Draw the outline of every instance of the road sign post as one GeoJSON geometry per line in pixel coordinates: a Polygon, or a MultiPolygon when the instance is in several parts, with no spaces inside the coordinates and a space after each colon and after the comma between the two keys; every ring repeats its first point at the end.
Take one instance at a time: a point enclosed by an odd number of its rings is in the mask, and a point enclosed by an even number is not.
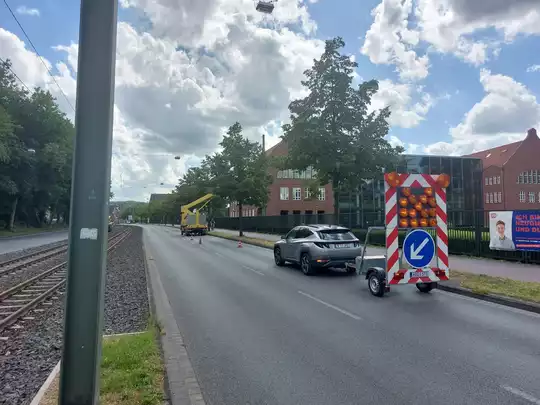
{"type": "Polygon", "coordinates": [[[117,19],[117,0],[82,0],[81,5],[77,83],[76,134],[73,167],[70,222],[67,289],[63,351],[61,367],[59,405],[94,405],[98,403],[99,382],[99,365],[101,354],[103,294],[107,239],[109,187],[111,159],[117,19]]]}

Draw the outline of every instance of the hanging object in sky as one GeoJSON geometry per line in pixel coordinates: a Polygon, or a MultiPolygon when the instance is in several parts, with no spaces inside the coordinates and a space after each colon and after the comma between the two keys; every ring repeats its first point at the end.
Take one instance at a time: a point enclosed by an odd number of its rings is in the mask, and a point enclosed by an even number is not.
{"type": "Polygon", "coordinates": [[[274,8],[274,2],[278,0],[270,0],[262,1],[264,0],[259,0],[257,1],[256,10],[258,11],[266,14],[270,14],[273,12],[274,8]]]}

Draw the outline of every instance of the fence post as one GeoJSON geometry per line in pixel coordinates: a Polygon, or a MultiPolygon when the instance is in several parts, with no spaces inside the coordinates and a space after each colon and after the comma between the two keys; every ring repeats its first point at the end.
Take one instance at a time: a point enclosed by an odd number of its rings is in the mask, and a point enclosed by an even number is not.
{"type": "Polygon", "coordinates": [[[481,211],[476,211],[475,214],[474,226],[475,230],[475,255],[479,258],[481,254],[482,240],[483,242],[482,234],[484,226],[483,227],[484,217],[484,212],[483,210],[481,211]]]}

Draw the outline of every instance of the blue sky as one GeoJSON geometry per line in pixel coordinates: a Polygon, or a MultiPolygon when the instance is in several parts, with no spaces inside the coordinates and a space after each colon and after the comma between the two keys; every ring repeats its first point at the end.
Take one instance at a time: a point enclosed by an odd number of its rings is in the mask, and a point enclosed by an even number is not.
{"type": "MultiPolygon", "coordinates": [[[[168,140],[164,145],[155,145],[156,150],[172,148],[176,141],[183,148],[190,142],[188,162],[198,161],[216,141],[227,120],[239,119],[252,125],[251,134],[267,130],[270,143],[275,143],[280,123],[287,117],[286,108],[288,101],[282,98],[282,109],[273,111],[252,111],[249,105],[242,105],[242,97],[250,90],[262,97],[275,89],[277,98],[300,89],[301,73],[320,52],[321,40],[341,35],[346,43],[345,52],[354,56],[359,65],[358,74],[365,80],[376,78],[383,83],[376,106],[390,105],[393,115],[391,132],[392,140],[417,153],[463,154],[513,141],[524,136],[528,128],[540,124],[540,108],[536,98],[540,91],[540,70],[527,72],[528,68],[540,64],[540,54],[530,50],[540,48],[540,14],[524,0],[501,5],[494,9],[487,0],[479,0],[472,12],[457,0],[322,0],[315,1],[279,0],[272,19],[294,29],[294,38],[280,30],[273,38],[277,55],[252,55],[255,59],[268,58],[252,69],[261,69],[287,54],[303,53],[296,60],[284,59],[287,72],[272,73],[276,82],[259,91],[254,81],[247,82],[252,89],[240,91],[247,77],[258,77],[241,66],[226,72],[235,76],[220,78],[220,63],[235,63],[256,50],[253,44],[265,37],[264,28],[251,6],[254,0],[200,0],[185,11],[182,0],[167,11],[168,1],[129,0],[130,8],[119,8],[119,47],[117,55],[117,118],[122,124],[115,124],[116,145],[137,144],[137,139],[168,140]],[[181,110],[190,117],[199,107],[175,96],[183,92],[150,80],[150,74],[172,71],[179,77],[189,73],[198,93],[186,90],[185,97],[204,93],[205,104],[224,109],[210,115],[202,110],[198,117],[201,121],[186,126],[181,110]],[[139,117],[146,105],[132,106],[133,94],[123,96],[123,90],[143,89],[148,92],[153,85],[152,91],[138,97],[143,101],[154,96],[168,108],[178,108],[171,117],[178,116],[180,132],[177,140],[168,138],[168,128],[162,125],[168,114],[162,106],[149,118],[139,117]],[[239,26],[238,45],[227,39],[227,34],[238,21],[238,15],[250,16],[239,26]],[[228,94],[229,101],[211,102],[211,86],[220,86],[220,95],[228,94]],[[450,23],[435,11],[445,6],[455,17],[450,23]],[[212,50],[207,52],[183,52],[201,45],[212,50]],[[316,23],[317,31],[309,31],[309,23],[316,23]],[[195,66],[196,70],[185,70],[187,66],[195,66]],[[212,80],[210,88],[204,80],[212,80]]],[[[52,46],[78,43],[79,3],[67,0],[7,0],[41,55],[55,66],[59,62],[67,63],[67,53],[55,51],[52,46]],[[39,10],[39,16],[16,12],[20,7],[39,10]]],[[[10,49],[11,54],[0,53],[1,58],[19,59],[19,74],[32,85],[43,85],[29,68],[31,49],[27,43],[25,51],[10,49]]],[[[135,168],[116,167],[125,172],[132,171],[132,179],[161,171],[168,171],[169,179],[162,172],[156,182],[170,183],[179,172],[147,162],[139,162],[135,168]]],[[[0,27],[26,42],[25,38],[4,4],[0,4],[0,27]]],[[[69,77],[59,81],[67,94],[74,86],[69,77]]]]}

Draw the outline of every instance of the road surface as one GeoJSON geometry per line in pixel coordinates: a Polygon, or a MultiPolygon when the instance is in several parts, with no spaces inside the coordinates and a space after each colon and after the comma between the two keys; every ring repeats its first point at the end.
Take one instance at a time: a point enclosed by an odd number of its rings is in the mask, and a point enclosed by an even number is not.
{"type": "Polygon", "coordinates": [[[35,247],[68,239],[68,230],[65,231],[51,232],[40,234],[21,237],[0,239],[0,254],[10,253],[16,251],[35,247]]]}
{"type": "Polygon", "coordinates": [[[414,286],[396,288],[382,299],[371,296],[363,278],[334,274],[307,277],[293,267],[275,267],[270,250],[246,245],[240,249],[235,242],[206,236],[200,246],[199,241],[181,237],[178,229],[156,226],[145,226],[145,245],[157,267],[208,405],[369,405],[458,405],[521,405],[540,404],[540,316],[440,291],[420,295],[414,286]]]}

